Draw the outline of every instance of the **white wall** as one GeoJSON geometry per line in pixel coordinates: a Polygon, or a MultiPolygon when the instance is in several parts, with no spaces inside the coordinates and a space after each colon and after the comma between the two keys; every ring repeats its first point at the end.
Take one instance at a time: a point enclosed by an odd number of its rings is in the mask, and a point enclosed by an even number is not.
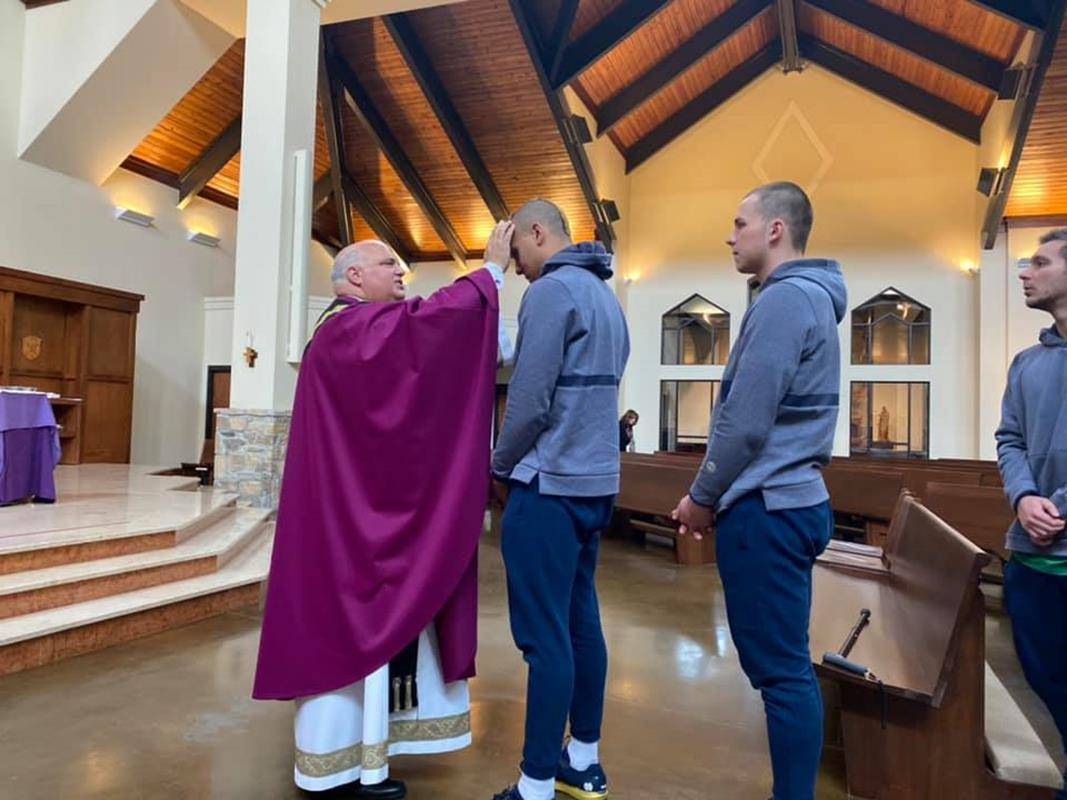
{"type": "Polygon", "coordinates": [[[146,296],[139,315],[134,396],[132,457],[139,463],[172,464],[198,456],[200,444],[198,418],[202,336],[202,297],[231,292],[235,215],[231,210],[198,200],[179,213],[173,189],[121,170],[99,187],[15,158],[21,88],[22,34],[27,12],[18,0],[0,0],[0,265],[141,293],[146,296]],[[156,227],[145,229],[114,219],[115,205],[124,205],[156,215],[156,227]],[[186,228],[197,228],[222,237],[222,245],[217,251],[185,241],[186,228]]]}
{"type": "Polygon", "coordinates": [[[636,433],[636,449],[648,452],[658,448],[659,382],[666,379],[720,379],[723,367],[660,366],[660,316],[696,291],[732,314],[731,336],[735,342],[747,303],[746,279],[736,273],[724,242],[729,234],[737,202],[753,187],[767,180],[794,180],[809,190],[815,207],[815,226],[808,254],[840,259],[845,272],[851,309],[891,285],[932,308],[933,316],[932,364],[924,367],[851,366],[848,317],[840,328],[843,364],[840,413],[834,452],[848,454],[850,381],[929,381],[931,385],[931,457],[975,457],[978,404],[976,399],[978,282],[960,266],[979,259],[974,186],[977,147],[813,66],[798,76],[769,72],[630,174],[624,274],[636,280],[623,290],[633,348],[622,404],[642,414],[636,433]]]}
{"type": "Polygon", "coordinates": [[[36,8],[25,19],[19,155],[23,158],[95,184],[102,183],[234,41],[231,35],[176,0],[82,0],[36,8]]]}

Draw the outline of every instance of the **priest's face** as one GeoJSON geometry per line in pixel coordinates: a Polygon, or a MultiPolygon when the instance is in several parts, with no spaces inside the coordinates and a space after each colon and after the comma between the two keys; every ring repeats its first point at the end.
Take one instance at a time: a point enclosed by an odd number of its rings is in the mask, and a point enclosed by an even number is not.
{"type": "Polygon", "coordinates": [[[390,249],[380,245],[366,246],[359,266],[352,269],[356,271],[353,282],[359,288],[364,299],[377,302],[400,301],[405,300],[404,269],[390,249]]]}
{"type": "Polygon", "coordinates": [[[741,203],[736,213],[732,234],[726,242],[731,249],[736,269],[743,274],[757,274],[768,259],[769,251],[768,223],[763,218],[758,197],[749,194],[741,203]]]}

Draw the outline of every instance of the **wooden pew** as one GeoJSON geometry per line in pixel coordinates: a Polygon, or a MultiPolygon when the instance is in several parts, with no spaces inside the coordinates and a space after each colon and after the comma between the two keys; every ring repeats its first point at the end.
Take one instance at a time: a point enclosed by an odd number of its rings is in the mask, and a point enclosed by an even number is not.
{"type": "Polygon", "coordinates": [[[1013,731],[1013,750],[1005,745],[999,728],[984,729],[1003,723],[1005,697],[990,686],[998,707],[985,714],[984,609],[978,587],[979,573],[990,557],[911,497],[903,492],[892,520],[882,569],[856,570],[822,557],[815,567],[810,650],[818,673],[840,686],[841,727],[850,797],[883,800],[953,797],[998,800],[1050,800],[1059,784],[1058,771],[1034,733],[1013,731]],[[864,607],[871,610],[870,624],[863,630],[848,659],[872,670],[878,680],[862,677],[822,664],[823,652],[836,652],[864,607]],[[1027,762],[1026,770],[1013,769],[1017,760],[1027,762]]]}
{"type": "Polygon", "coordinates": [[[623,518],[622,523],[644,533],[651,533],[673,539],[676,563],[687,565],[715,563],[715,539],[713,534],[698,541],[689,536],[679,538],[675,527],[653,518],[668,516],[679,499],[688,492],[699,463],[693,460],[625,453],[621,457],[621,475],[620,490],[615,502],[616,508],[623,518]]]}
{"type": "Polygon", "coordinates": [[[898,472],[885,472],[868,469],[852,469],[832,464],[823,470],[823,477],[829,493],[831,506],[835,512],[850,514],[863,518],[866,526],[865,541],[870,544],[882,544],[896,503],[903,485],[903,475],[898,472]]]}
{"type": "Polygon", "coordinates": [[[1002,489],[988,486],[963,486],[936,482],[929,484],[923,497],[924,505],[981,549],[1007,560],[1008,554],[1005,545],[1006,534],[1014,520],[1015,515],[1002,489]]]}

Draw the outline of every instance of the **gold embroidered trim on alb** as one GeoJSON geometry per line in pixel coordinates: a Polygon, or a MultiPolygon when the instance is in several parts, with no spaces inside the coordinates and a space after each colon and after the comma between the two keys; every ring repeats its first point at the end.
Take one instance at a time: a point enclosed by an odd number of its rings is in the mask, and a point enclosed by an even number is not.
{"type": "MultiPolygon", "coordinates": [[[[366,770],[380,769],[388,764],[388,743],[369,745],[357,744],[325,754],[315,754],[296,749],[296,766],[301,774],[314,778],[321,778],[350,770],[358,766],[366,770]]],[[[454,716],[424,720],[398,720],[390,723],[390,741],[416,742],[435,741],[454,738],[471,732],[469,711],[454,716]]]]}

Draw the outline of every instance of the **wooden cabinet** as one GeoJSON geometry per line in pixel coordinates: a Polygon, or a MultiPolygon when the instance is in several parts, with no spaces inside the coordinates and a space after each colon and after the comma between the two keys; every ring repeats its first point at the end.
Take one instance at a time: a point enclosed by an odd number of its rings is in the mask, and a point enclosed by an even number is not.
{"type": "Polygon", "coordinates": [[[136,323],[142,295],[0,267],[0,384],[31,386],[63,396],[52,404],[60,427],[64,464],[99,462],[129,463],[135,355],[136,323]]]}

